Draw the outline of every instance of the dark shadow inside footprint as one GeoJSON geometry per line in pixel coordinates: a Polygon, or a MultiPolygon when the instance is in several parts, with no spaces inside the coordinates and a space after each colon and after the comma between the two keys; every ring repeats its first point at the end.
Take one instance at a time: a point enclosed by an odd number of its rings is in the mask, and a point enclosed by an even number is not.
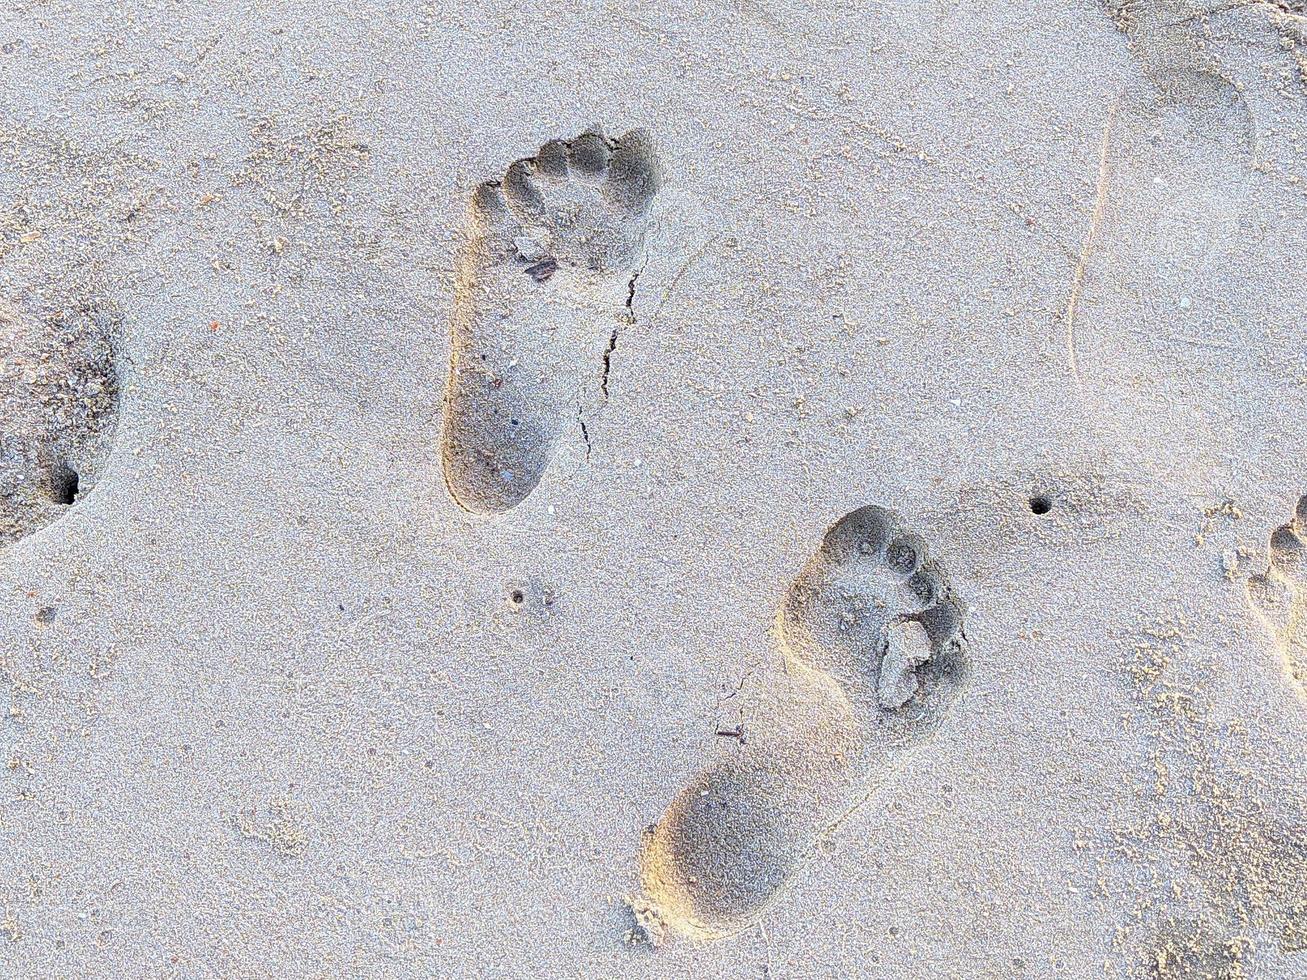
{"type": "MultiPolygon", "coordinates": [[[[681,915],[694,922],[721,925],[750,917],[764,906],[793,873],[803,842],[794,840],[794,823],[780,805],[794,795],[783,774],[743,770],[733,763],[723,763],[699,775],[664,818],[656,841],[666,846],[649,864],[664,864],[667,874],[665,882],[674,884],[681,915]]],[[[657,873],[657,867],[646,866],[646,877],[657,873]]]]}
{"type": "Polygon", "coordinates": [[[952,697],[942,696],[965,680],[966,659],[962,652],[962,606],[954,594],[945,569],[931,557],[923,537],[906,528],[899,514],[886,508],[869,504],[850,513],[830,527],[819,549],[792,586],[781,616],[782,635],[792,656],[836,678],[855,699],[869,688],[876,689],[880,707],[903,735],[926,734],[952,697]]]}
{"type": "Polygon", "coordinates": [[[482,513],[498,513],[516,506],[537,486],[552,453],[553,434],[538,422],[539,407],[527,404],[495,379],[477,376],[464,378],[462,386],[462,412],[450,414],[445,431],[444,464],[446,478],[451,488],[458,487],[457,500],[482,513]],[[472,394],[474,386],[482,392],[479,396],[472,394]]]}

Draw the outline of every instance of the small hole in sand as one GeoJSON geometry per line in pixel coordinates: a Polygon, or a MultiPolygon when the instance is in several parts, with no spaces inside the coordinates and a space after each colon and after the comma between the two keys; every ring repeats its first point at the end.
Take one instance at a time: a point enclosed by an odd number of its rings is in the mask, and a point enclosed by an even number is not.
{"type": "Polygon", "coordinates": [[[525,596],[522,590],[518,589],[514,589],[510,592],[509,597],[510,603],[515,606],[521,606],[525,600],[525,596]]]}
{"type": "Polygon", "coordinates": [[[79,492],[79,477],[76,471],[65,463],[60,463],[54,467],[51,473],[51,497],[56,504],[68,505],[74,503],[79,492]]]}
{"type": "Polygon", "coordinates": [[[1028,502],[1029,510],[1036,515],[1044,515],[1049,513],[1053,506],[1051,498],[1046,495],[1040,494],[1031,497],[1028,502]]]}

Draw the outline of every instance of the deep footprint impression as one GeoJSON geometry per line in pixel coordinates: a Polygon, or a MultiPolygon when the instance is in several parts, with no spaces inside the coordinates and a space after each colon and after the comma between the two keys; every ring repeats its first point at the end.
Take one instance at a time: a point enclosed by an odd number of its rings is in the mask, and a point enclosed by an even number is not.
{"type": "Polygon", "coordinates": [[[118,325],[113,317],[90,305],[65,311],[42,320],[25,316],[0,300],[0,548],[54,522],[94,486],[107,461],[116,426],[119,385],[113,352],[118,325]]]}
{"type": "Polygon", "coordinates": [[[564,427],[584,429],[586,407],[603,386],[617,322],[626,314],[640,268],[650,206],[659,186],[659,165],[648,133],[634,129],[615,141],[591,130],[571,140],[546,142],[534,157],[513,162],[502,181],[485,181],[472,195],[466,244],[460,261],[452,322],[452,356],[445,400],[442,451],[445,479],[452,495],[463,508],[478,514],[500,513],[518,504],[538,485],[564,427]]]}
{"type": "Polygon", "coordinates": [[[1268,569],[1264,574],[1251,576],[1246,584],[1250,604],[1271,633],[1284,659],[1286,668],[1296,683],[1301,694],[1307,697],[1307,494],[1299,499],[1293,519],[1270,534],[1268,569]]]}
{"type": "Polygon", "coordinates": [[[647,836],[641,857],[642,910],[661,927],[703,940],[728,935],[752,923],[774,900],[825,833],[866,797],[908,750],[929,741],[967,683],[968,665],[962,628],[963,612],[943,568],[929,558],[925,541],[904,527],[896,512],[873,505],[857,509],[834,524],[794,582],[777,617],[776,632],[786,669],[776,688],[765,695],[733,756],[708,768],[680,793],[647,836]]]}

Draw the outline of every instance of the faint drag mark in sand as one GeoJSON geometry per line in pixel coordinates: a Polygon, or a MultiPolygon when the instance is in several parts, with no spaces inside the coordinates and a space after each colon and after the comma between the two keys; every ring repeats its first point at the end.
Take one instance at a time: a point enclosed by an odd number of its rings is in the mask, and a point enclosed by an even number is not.
{"type": "Polygon", "coordinates": [[[13,542],[56,521],[95,486],[109,459],[117,423],[119,386],[116,351],[119,321],[99,306],[90,304],[55,312],[41,319],[27,317],[0,301],[0,546],[13,542]]]}
{"type": "Polygon", "coordinates": [[[460,260],[451,326],[452,350],[442,435],[443,468],[450,494],[465,510],[480,514],[500,513],[519,504],[539,484],[564,425],[576,424],[589,448],[585,404],[597,393],[606,398],[609,361],[617,343],[622,318],[629,317],[644,254],[649,209],[661,182],[658,161],[648,133],[636,129],[613,141],[595,129],[568,141],[548,141],[533,157],[513,162],[502,181],[485,181],[472,195],[466,244],[460,260]]]}
{"type": "Polygon", "coordinates": [[[1299,499],[1293,519],[1271,533],[1268,546],[1268,567],[1265,573],[1251,576],[1246,585],[1249,602],[1255,612],[1271,634],[1284,661],[1286,671],[1293,680],[1300,695],[1307,698],[1307,494],[1299,499]]]}
{"type": "Polygon", "coordinates": [[[698,940],[728,936],[757,921],[816,850],[820,840],[870,796],[869,785],[884,779],[915,749],[929,742],[966,686],[968,669],[962,625],[963,611],[942,566],[930,558],[924,540],[904,527],[897,513],[874,505],[851,512],[833,525],[794,582],[776,618],[775,631],[785,668],[737,732],[731,732],[732,755],[703,771],[678,797],[646,836],[639,863],[643,895],[629,904],[644,935],[657,942],[666,929],[698,940]]]}
{"type": "Polygon", "coordinates": [[[1075,319],[1077,307],[1083,286],[1088,259],[1092,252],[1102,225],[1108,194],[1109,153],[1114,126],[1122,97],[1119,93],[1110,106],[1100,146],[1099,162],[1094,203],[1089,226],[1073,272],[1071,289],[1064,313],[1068,362],[1077,387],[1082,387],[1075,338],[1075,319]]]}
{"type": "MultiPolygon", "coordinates": [[[[1113,828],[1098,847],[1097,897],[1118,916],[1117,949],[1125,961],[1124,976],[1162,980],[1197,978],[1251,978],[1265,975],[1263,961],[1307,950],[1307,842],[1302,804],[1285,791],[1278,773],[1268,774],[1243,722],[1219,722],[1212,717],[1207,678],[1183,678],[1178,666],[1191,661],[1188,622],[1177,618],[1145,624],[1131,640],[1125,662],[1136,710],[1126,721],[1142,724],[1149,767],[1139,775],[1140,815],[1133,823],[1113,828]]],[[[1075,846],[1083,850],[1090,842],[1082,837],[1075,846]]],[[[1093,827],[1085,832],[1096,838],[1101,832],[1093,827]]]]}

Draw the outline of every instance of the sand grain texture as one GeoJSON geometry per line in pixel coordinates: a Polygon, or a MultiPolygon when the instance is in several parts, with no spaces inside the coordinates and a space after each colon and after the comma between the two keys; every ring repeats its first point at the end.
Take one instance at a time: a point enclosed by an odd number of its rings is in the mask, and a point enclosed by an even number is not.
{"type": "Polygon", "coordinates": [[[950,3],[516,4],[403,0],[192,4],[19,0],[0,9],[0,788],[0,975],[7,977],[1302,977],[1307,971],[1303,541],[1307,487],[1307,13],[1296,0],[950,3]],[[891,515],[895,533],[839,543],[856,514],[891,515]]]}

